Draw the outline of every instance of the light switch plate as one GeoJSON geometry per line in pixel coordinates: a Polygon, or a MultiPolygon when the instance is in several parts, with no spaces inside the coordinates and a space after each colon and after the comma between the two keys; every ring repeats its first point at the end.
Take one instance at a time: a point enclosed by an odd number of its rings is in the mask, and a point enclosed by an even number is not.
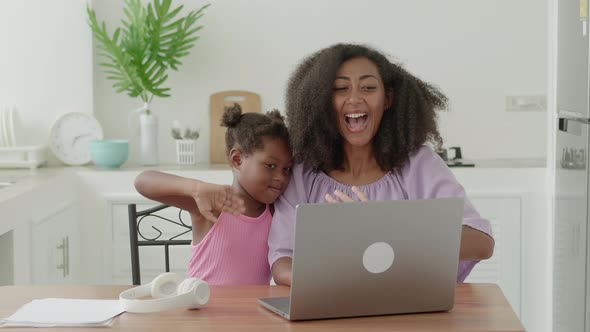
{"type": "Polygon", "coordinates": [[[515,95],[511,96],[506,96],[506,111],[545,111],[547,107],[545,95],[515,95]]]}

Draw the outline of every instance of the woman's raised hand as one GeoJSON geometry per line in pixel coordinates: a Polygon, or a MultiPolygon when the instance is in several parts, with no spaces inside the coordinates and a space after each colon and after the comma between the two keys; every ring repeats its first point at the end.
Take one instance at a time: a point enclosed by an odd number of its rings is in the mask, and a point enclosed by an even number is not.
{"type": "Polygon", "coordinates": [[[227,212],[236,215],[241,214],[245,212],[245,207],[243,199],[240,197],[238,192],[232,187],[228,185],[220,185],[203,182],[199,182],[192,194],[200,212],[205,218],[213,223],[217,221],[217,217],[214,215],[223,212],[227,212]]]}
{"type": "MultiPolygon", "coordinates": [[[[355,200],[339,190],[335,190],[333,194],[334,195],[328,194],[325,195],[325,200],[330,203],[347,202],[351,202],[355,201],[355,200]]],[[[368,201],[368,197],[361,191],[356,186],[352,186],[351,189],[360,201],[368,201]]]]}

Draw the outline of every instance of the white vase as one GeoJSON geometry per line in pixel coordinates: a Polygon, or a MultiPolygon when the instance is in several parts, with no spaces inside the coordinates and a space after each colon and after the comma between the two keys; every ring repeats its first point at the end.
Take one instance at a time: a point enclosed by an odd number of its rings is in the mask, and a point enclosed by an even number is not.
{"type": "Polygon", "coordinates": [[[145,166],[158,165],[158,121],[156,115],[143,113],[140,116],[140,163],[145,166]]]}

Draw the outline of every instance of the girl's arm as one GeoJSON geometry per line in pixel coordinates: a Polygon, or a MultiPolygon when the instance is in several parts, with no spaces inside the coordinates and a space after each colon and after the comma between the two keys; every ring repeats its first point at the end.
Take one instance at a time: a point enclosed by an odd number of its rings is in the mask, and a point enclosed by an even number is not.
{"type": "Polygon", "coordinates": [[[187,211],[192,214],[200,214],[198,207],[192,196],[193,192],[198,190],[199,180],[187,178],[152,170],[141,172],[136,178],[134,184],[137,191],[142,195],[150,199],[174,206],[187,211]]]}
{"type": "Polygon", "coordinates": [[[212,222],[216,222],[218,214],[222,211],[237,214],[243,213],[244,209],[244,205],[243,201],[231,187],[227,185],[218,185],[157,171],[149,170],[141,173],[135,180],[135,187],[138,192],[147,198],[180,208],[189,212],[193,218],[201,219],[203,217],[212,222]]]}

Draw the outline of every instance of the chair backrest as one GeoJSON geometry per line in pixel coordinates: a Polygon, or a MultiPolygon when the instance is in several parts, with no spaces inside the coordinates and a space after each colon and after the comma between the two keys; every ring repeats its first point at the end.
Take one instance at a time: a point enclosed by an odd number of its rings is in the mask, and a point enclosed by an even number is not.
{"type": "Polygon", "coordinates": [[[164,267],[166,272],[170,272],[169,253],[169,246],[176,245],[190,245],[192,240],[178,240],[177,238],[193,230],[191,224],[185,224],[180,215],[183,210],[179,210],[178,221],[172,220],[162,215],[161,211],[168,208],[172,208],[171,206],[164,204],[148,209],[137,211],[136,204],[128,204],[129,229],[131,257],[132,281],[134,285],[141,285],[139,247],[144,246],[160,246],[164,247],[165,262],[164,267]],[[143,220],[150,217],[156,218],[175,224],[184,229],[184,231],[167,239],[161,239],[162,233],[156,226],[151,226],[158,234],[152,238],[145,237],[142,233],[140,227],[143,220]]]}

